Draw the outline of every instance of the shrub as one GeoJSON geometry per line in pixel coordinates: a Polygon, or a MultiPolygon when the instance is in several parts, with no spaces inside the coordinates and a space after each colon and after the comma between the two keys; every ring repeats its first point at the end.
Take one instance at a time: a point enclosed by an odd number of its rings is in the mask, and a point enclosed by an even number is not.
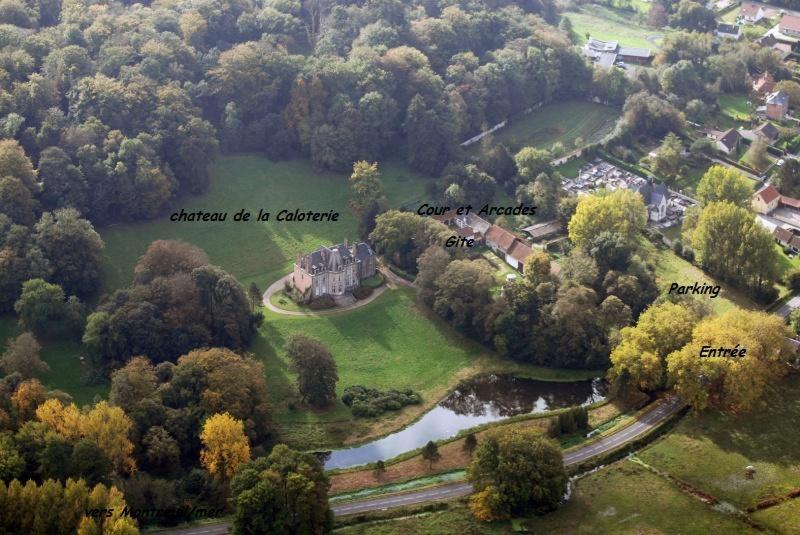
{"type": "Polygon", "coordinates": [[[310,309],[315,310],[320,310],[332,308],[335,306],[335,302],[332,296],[328,295],[324,295],[319,297],[312,300],[308,305],[310,309]]]}
{"type": "Polygon", "coordinates": [[[353,296],[358,300],[363,300],[370,296],[373,292],[373,288],[364,286],[360,286],[355,288],[352,292],[353,296]]]}
{"type": "Polygon", "coordinates": [[[688,245],[684,245],[682,249],[681,256],[685,259],[690,262],[694,262],[695,258],[695,253],[692,247],[688,245]]]}
{"type": "Polygon", "coordinates": [[[367,388],[359,384],[345,388],[342,398],[343,403],[351,408],[353,415],[357,417],[374,417],[390,410],[398,410],[407,405],[418,404],[423,400],[419,394],[410,390],[399,391],[392,389],[385,391],[367,388]]]}
{"type": "Polygon", "coordinates": [[[785,280],[786,284],[791,290],[796,291],[800,290],[800,269],[794,269],[785,274],[785,280]]]}
{"type": "Polygon", "coordinates": [[[673,241],[672,245],[672,249],[677,255],[682,256],[683,248],[683,247],[682,243],[680,239],[677,239],[673,241]]]}

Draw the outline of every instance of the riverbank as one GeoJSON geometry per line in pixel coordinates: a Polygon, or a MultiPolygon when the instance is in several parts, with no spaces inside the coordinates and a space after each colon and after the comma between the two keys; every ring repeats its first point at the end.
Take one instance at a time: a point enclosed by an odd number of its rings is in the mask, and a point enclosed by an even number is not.
{"type": "MultiPolygon", "coordinates": [[[[373,466],[352,468],[330,472],[331,485],[330,494],[335,495],[373,487],[399,483],[423,477],[446,473],[465,468],[471,458],[464,448],[465,436],[471,432],[475,434],[478,441],[491,429],[517,427],[534,428],[546,434],[549,421],[562,410],[545,413],[523,415],[488,424],[464,431],[458,436],[438,442],[441,458],[430,468],[428,462],[423,460],[418,449],[386,461],[384,471],[378,474],[373,466]]],[[[636,411],[647,403],[647,397],[642,394],[629,400],[611,400],[602,402],[589,409],[590,427],[594,429],[627,413],[636,411]]],[[[571,442],[570,446],[577,445],[571,442]]]]}

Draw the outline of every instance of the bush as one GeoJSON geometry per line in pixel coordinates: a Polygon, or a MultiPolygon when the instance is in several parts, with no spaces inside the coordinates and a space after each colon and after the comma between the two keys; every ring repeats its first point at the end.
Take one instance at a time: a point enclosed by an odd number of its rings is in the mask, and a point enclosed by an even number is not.
{"type": "Polygon", "coordinates": [[[360,286],[355,288],[352,292],[353,296],[358,300],[366,299],[368,297],[373,294],[373,288],[364,286],[360,286]]]}
{"type": "Polygon", "coordinates": [[[362,287],[366,287],[374,289],[379,287],[383,285],[385,281],[383,274],[377,271],[373,276],[361,280],[360,285],[362,287]]]}
{"type": "Polygon", "coordinates": [[[357,417],[374,417],[390,410],[398,410],[405,406],[421,403],[422,399],[419,394],[411,390],[400,391],[392,389],[385,391],[367,388],[359,384],[345,388],[342,398],[343,403],[351,408],[353,415],[357,417]]]}
{"type": "Polygon", "coordinates": [[[765,287],[761,287],[757,288],[753,291],[753,296],[756,301],[762,304],[769,304],[775,301],[779,294],[778,290],[773,286],[769,286],[765,287]]]}
{"type": "Polygon", "coordinates": [[[695,258],[695,253],[692,247],[688,245],[684,245],[681,252],[681,256],[685,259],[690,262],[694,262],[695,258]]]}
{"type": "Polygon", "coordinates": [[[796,291],[800,290],[800,269],[794,269],[785,274],[785,283],[792,291],[796,291]]]}
{"type": "Polygon", "coordinates": [[[324,295],[319,297],[312,300],[308,305],[310,309],[315,310],[320,310],[329,309],[335,307],[335,302],[332,296],[328,295],[324,295]]]}
{"type": "Polygon", "coordinates": [[[672,249],[677,255],[682,256],[683,251],[683,247],[682,243],[680,239],[675,239],[672,244],[672,249]]]}

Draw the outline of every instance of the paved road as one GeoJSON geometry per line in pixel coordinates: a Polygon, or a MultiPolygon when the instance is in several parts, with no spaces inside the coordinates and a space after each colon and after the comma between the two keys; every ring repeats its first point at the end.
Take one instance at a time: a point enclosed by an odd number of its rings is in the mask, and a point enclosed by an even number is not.
{"type": "MultiPolygon", "coordinates": [[[[645,413],[639,420],[618,432],[564,454],[565,465],[572,465],[613,450],[647,433],[683,407],[682,401],[677,397],[673,397],[656,408],[645,413]]],[[[384,510],[395,507],[413,505],[465,496],[472,492],[472,486],[468,483],[460,482],[415,491],[332,505],[333,513],[338,516],[384,510]]],[[[220,535],[228,533],[229,523],[220,523],[191,528],[171,529],[156,532],[165,535],[220,535]]]]}
{"type": "Polygon", "coordinates": [[[800,306],[800,295],[795,295],[778,308],[774,313],[782,317],[782,318],[786,318],[792,311],[800,306]]]}
{"type": "MultiPolygon", "coordinates": [[[[279,308],[270,301],[270,297],[275,293],[283,289],[286,280],[290,280],[292,274],[288,274],[270,285],[265,291],[262,297],[262,304],[268,309],[283,315],[298,316],[326,316],[335,315],[365,306],[379,297],[390,286],[394,279],[389,278],[389,282],[375,289],[371,295],[365,299],[355,301],[354,303],[342,306],[331,309],[315,311],[296,311],[279,308]]],[[[381,270],[385,277],[387,275],[381,270]]]]}

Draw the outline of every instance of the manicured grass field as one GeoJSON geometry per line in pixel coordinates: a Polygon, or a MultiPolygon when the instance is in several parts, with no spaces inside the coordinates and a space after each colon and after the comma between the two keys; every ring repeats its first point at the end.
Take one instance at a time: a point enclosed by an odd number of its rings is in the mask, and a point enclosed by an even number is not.
{"type": "Polygon", "coordinates": [[[544,379],[587,378],[587,372],[554,370],[514,364],[510,361],[487,353],[485,349],[460,335],[441,320],[415,303],[413,289],[389,289],[372,303],[344,314],[320,317],[302,317],[282,315],[265,310],[265,320],[252,350],[265,364],[269,392],[277,425],[284,441],[304,448],[323,447],[364,439],[366,434],[373,436],[390,431],[406,423],[434,404],[460,379],[479,372],[491,370],[519,371],[544,379]],[[414,389],[423,396],[424,405],[409,407],[400,413],[388,413],[379,421],[372,419],[354,419],[349,409],[338,398],[335,407],[326,411],[313,411],[306,408],[296,391],[295,376],[288,369],[288,360],[283,350],[287,337],[296,332],[307,333],[319,339],[331,350],[338,367],[337,395],[341,395],[345,387],[358,384],[379,389],[414,389]]]}
{"type": "MultiPolygon", "coordinates": [[[[127,286],[132,279],[134,265],[152,241],[159,239],[181,239],[201,247],[215,264],[229,271],[245,285],[255,281],[262,289],[289,271],[297,255],[323,245],[357,238],[356,223],[347,208],[349,196],[348,175],[315,171],[309,162],[303,160],[272,162],[255,154],[220,157],[212,168],[212,182],[208,193],[197,197],[186,197],[177,203],[175,210],[228,211],[226,222],[170,222],[168,213],[150,222],[110,226],[100,231],[106,244],[105,257],[104,289],[110,291],[127,286]],[[274,220],[280,209],[328,211],[334,210],[340,213],[338,222],[279,222],[274,220]],[[253,212],[250,222],[234,222],[231,217],[241,209],[253,212]],[[272,213],[270,222],[254,222],[256,215],[261,208],[272,213]]],[[[409,170],[403,165],[388,163],[381,166],[385,194],[391,206],[417,202],[423,197],[426,178],[409,170]]]]}
{"type": "MultiPolygon", "coordinates": [[[[797,446],[800,435],[800,377],[794,376],[773,387],[770,397],[750,413],[740,415],[718,412],[688,415],[669,434],[639,453],[639,457],[647,463],[680,479],[717,498],[731,503],[742,509],[752,506],[764,499],[783,495],[800,486],[800,450],[797,446]],[[755,477],[751,480],[745,477],[744,468],[750,465],[755,466],[755,477]]],[[[795,506],[793,520],[797,526],[799,511],[795,506]]],[[[786,534],[788,525],[779,531],[786,534]]]]}
{"type": "Polygon", "coordinates": [[[561,142],[568,153],[575,149],[575,140],[580,137],[587,144],[598,141],[613,130],[614,124],[621,113],[618,109],[586,101],[576,100],[555,103],[545,106],[540,109],[514,119],[508,126],[498,131],[495,135],[496,140],[505,144],[514,152],[525,146],[550,149],[555,142],[561,142]]]}
{"type": "Polygon", "coordinates": [[[305,409],[296,391],[294,374],[289,372],[287,359],[283,349],[287,338],[294,333],[307,333],[321,340],[329,348],[337,362],[339,379],[336,395],[340,396],[345,387],[358,384],[380,389],[397,388],[414,388],[426,399],[439,393],[441,388],[450,383],[459,371],[469,366],[480,352],[480,347],[471,344],[434,318],[428,316],[414,303],[412,290],[403,289],[390,291],[365,307],[340,315],[320,317],[297,317],[281,315],[265,310],[265,321],[252,351],[265,363],[269,392],[283,440],[309,447],[328,444],[346,437],[337,435],[337,426],[325,427],[324,423],[345,423],[340,431],[346,435],[352,431],[349,425],[353,420],[350,410],[338,399],[334,408],[323,413],[305,409]]]}
{"type": "Polygon", "coordinates": [[[524,521],[524,525],[533,533],[574,534],[620,534],[643,533],[719,534],[735,533],[740,534],[758,533],[733,517],[714,510],[698,500],[683,493],[669,481],[630,461],[624,460],[589,475],[577,481],[570,500],[553,513],[524,521]]]}
{"type": "Polygon", "coordinates": [[[596,39],[607,41],[618,41],[621,46],[645,48],[655,51],[659,48],[659,44],[665,35],[673,31],[667,28],[650,28],[638,24],[633,20],[629,11],[617,10],[596,5],[586,4],[581,7],[579,11],[571,11],[563,14],[571,20],[575,32],[579,39],[579,44],[584,44],[587,40],[587,34],[596,39]]]}

